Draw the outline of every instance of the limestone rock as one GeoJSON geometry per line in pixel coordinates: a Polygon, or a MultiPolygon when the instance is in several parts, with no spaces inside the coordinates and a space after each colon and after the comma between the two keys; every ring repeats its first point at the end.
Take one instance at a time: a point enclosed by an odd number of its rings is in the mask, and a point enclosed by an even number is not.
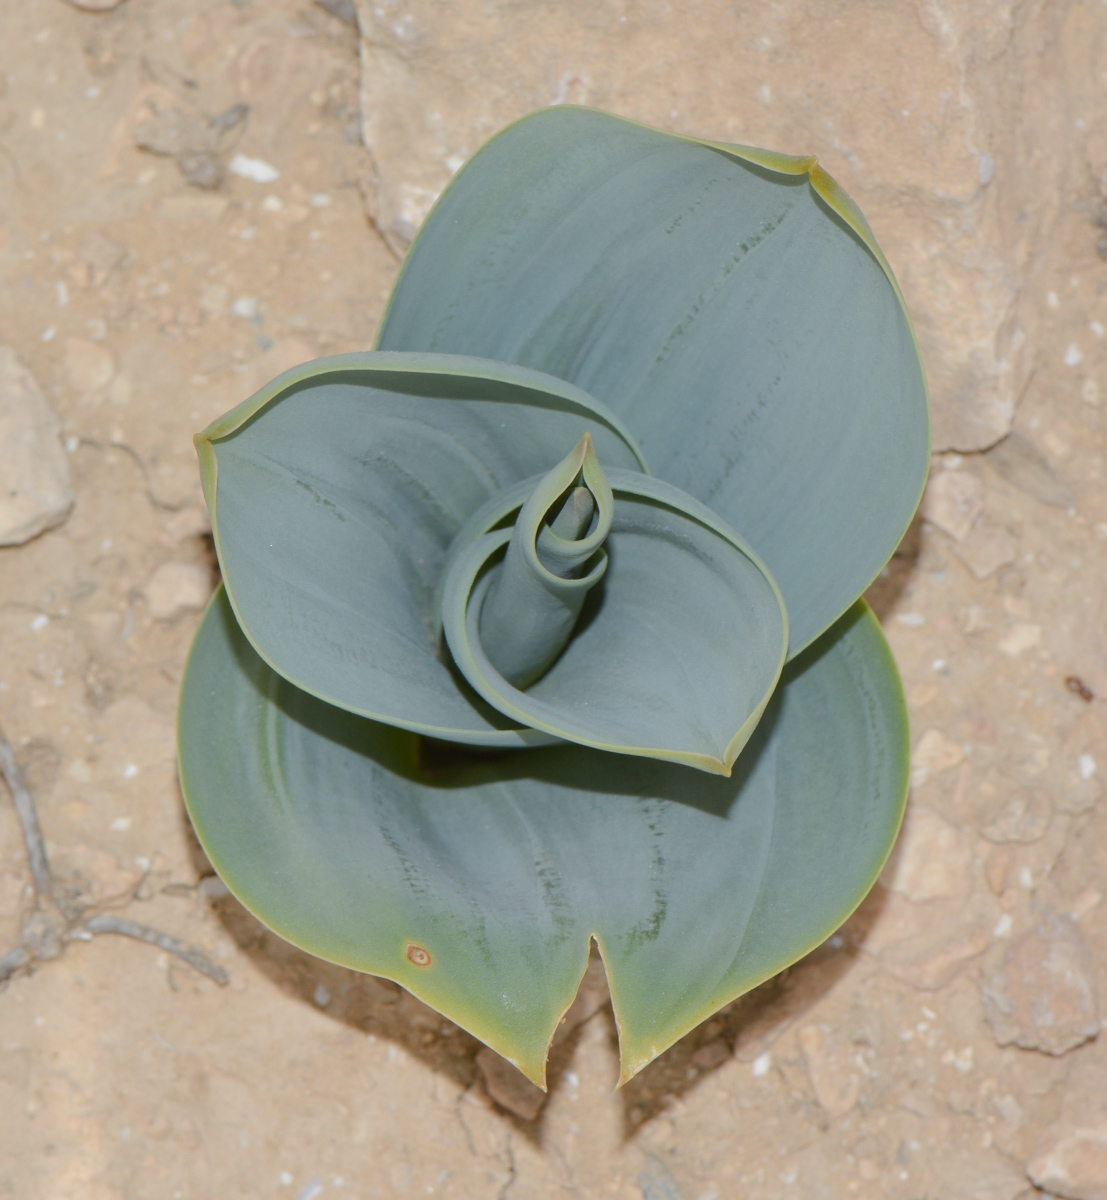
{"type": "Polygon", "coordinates": [[[146,595],[151,615],[158,620],[171,620],[184,612],[202,609],[211,595],[212,585],[209,570],[204,566],[175,562],[163,563],[155,572],[146,587],[146,595]]]}
{"type": "Polygon", "coordinates": [[[980,831],[983,837],[995,843],[1030,843],[1039,840],[1046,831],[1052,816],[1052,806],[1048,795],[1043,791],[1025,792],[1020,791],[1012,794],[1003,804],[989,822],[980,831]]]}
{"type": "Polygon", "coordinates": [[[989,943],[995,918],[985,904],[959,895],[916,902],[895,891],[888,891],[878,885],[872,896],[875,917],[865,934],[861,949],[874,957],[885,972],[923,990],[938,990],[953,981],[969,962],[984,952],[989,943]]]}
{"type": "Polygon", "coordinates": [[[965,757],[964,750],[939,730],[931,728],[921,736],[912,754],[911,784],[917,788],[930,776],[947,770],[961,763],[965,757]]]}
{"type": "Polygon", "coordinates": [[[895,891],[914,901],[923,901],[966,894],[971,886],[972,851],[964,835],[930,808],[914,803],[909,808],[896,852],[885,871],[884,882],[895,891]]]}
{"type": "Polygon", "coordinates": [[[1075,503],[1073,495],[1061,482],[1043,454],[1034,444],[1020,434],[1012,432],[987,452],[986,461],[1008,483],[1047,505],[1068,509],[1075,503]]]}
{"type": "Polygon", "coordinates": [[[986,579],[1002,567],[1015,561],[1018,547],[1015,538],[1007,528],[990,520],[985,515],[972,529],[960,543],[954,543],[953,550],[978,580],[986,579]]]}
{"type": "Polygon", "coordinates": [[[530,1121],[536,1118],[546,1099],[545,1093],[529,1080],[513,1065],[489,1048],[484,1046],[478,1054],[476,1061],[482,1075],[488,1094],[495,1102],[524,1120],[530,1121]]]}
{"type": "Polygon", "coordinates": [[[932,475],[926,487],[920,510],[923,517],[958,541],[963,541],[984,509],[985,503],[985,491],[983,483],[975,476],[965,471],[943,470],[932,475]]]}
{"type": "Polygon", "coordinates": [[[1107,1068],[1101,1048],[1096,1048],[1071,1074],[1065,1084],[1060,1117],[1042,1133],[1026,1168],[1027,1174],[1037,1187],[1050,1194],[1070,1200],[1107,1200],[1107,1091],[1104,1087],[1107,1068]]]}
{"type": "Polygon", "coordinates": [[[695,0],[679,5],[598,6],[589,0],[546,5],[410,0],[400,10],[368,0],[358,0],[362,39],[361,128],[373,162],[365,186],[370,216],[399,255],[452,174],[490,136],[523,114],[552,104],[584,103],[676,131],[796,153],[814,153],[863,208],[904,289],[933,387],[935,448],[982,449],[1009,431],[1016,401],[1032,370],[1040,285],[1062,197],[1061,178],[1074,135],[1058,36],[1072,7],[1070,0],[1030,0],[1022,5],[928,4],[858,6],[749,0],[739,11],[695,0]]]}
{"type": "Polygon", "coordinates": [[[1043,915],[1035,928],[1014,940],[1003,955],[1002,962],[987,973],[980,987],[985,1011],[998,1045],[1012,1044],[1056,1055],[1062,1054],[1096,1036],[1100,1028],[1099,1001],[1091,956],[1079,926],[1070,917],[1049,913],[1043,915]]]}
{"type": "Polygon", "coordinates": [[[0,481],[0,545],[18,545],[63,522],[74,504],[65,452],[59,440],[57,421],[33,376],[10,347],[0,346],[0,481]]]}
{"type": "Polygon", "coordinates": [[[819,1103],[831,1117],[842,1116],[856,1104],[859,1094],[859,1077],[853,1067],[849,1047],[841,1044],[828,1029],[817,1025],[805,1025],[797,1033],[808,1075],[819,1103]]]}
{"type": "Polygon", "coordinates": [[[1066,1200],[1107,1200],[1107,1118],[1090,1126],[1084,1125],[1056,1131],[1028,1163],[1027,1173],[1037,1187],[1066,1200]]]}

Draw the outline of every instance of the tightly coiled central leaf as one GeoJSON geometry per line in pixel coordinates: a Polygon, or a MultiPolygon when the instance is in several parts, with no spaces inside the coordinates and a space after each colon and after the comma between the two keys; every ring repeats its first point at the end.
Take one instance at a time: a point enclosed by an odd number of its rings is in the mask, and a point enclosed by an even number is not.
{"type": "MultiPolygon", "coordinates": [[[[503,559],[477,585],[479,592],[469,607],[475,611],[481,649],[490,664],[510,686],[523,690],[545,674],[566,646],[590,590],[603,578],[609,560],[601,548],[611,529],[614,499],[586,433],[573,451],[544,477],[524,504],[508,534],[487,534],[481,541],[492,554],[507,544],[503,559]]],[[[447,580],[447,594],[456,594],[447,580]]]]}

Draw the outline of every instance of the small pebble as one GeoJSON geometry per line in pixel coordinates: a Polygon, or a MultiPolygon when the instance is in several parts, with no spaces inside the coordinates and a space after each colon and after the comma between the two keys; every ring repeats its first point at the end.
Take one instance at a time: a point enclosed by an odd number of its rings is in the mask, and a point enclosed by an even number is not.
{"type": "Polygon", "coordinates": [[[230,308],[233,314],[245,319],[252,319],[257,315],[259,308],[259,303],[256,297],[243,296],[235,300],[230,308]]]}
{"type": "Polygon", "coordinates": [[[0,502],[0,545],[20,545],[62,522],[71,510],[74,500],[69,479],[67,458],[59,438],[58,423],[34,377],[11,348],[0,346],[0,477],[4,482],[0,502]]]}
{"type": "Polygon", "coordinates": [[[262,159],[249,157],[242,154],[236,154],[232,159],[229,165],[229,170],[235,175],[258,183],[265,184],[273,182],[280,177],[280,171],[271,164],[262,159]]]}
{"type": "Polygon", "coordinates": [[[997,1043],[1061,1055],[1097,1035],[1100,1029],[1098,992],[1093,961],[1080,927],[1068,916],[1044,913],[1035,928],[1010,943],[998,968],[986,974],[980,985],[986,1015],[997,1043]]]}
{"type": "Polygon", "coordinates": [[[204,607],[212,591],[210,572],[205,566],[168,561],[157,569],[146,586],[146,595],[151,615],[158,620],[168,621],[187,611],[196,611],[204,607]]]}

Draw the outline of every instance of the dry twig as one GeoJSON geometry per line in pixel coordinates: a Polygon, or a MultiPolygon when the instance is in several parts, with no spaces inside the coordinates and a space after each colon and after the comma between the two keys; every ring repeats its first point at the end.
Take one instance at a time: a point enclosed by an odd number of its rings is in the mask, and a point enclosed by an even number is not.
{"type": "Polygon", "coordinates": [[[220,985],[225,986],[229,981],[225,970],[210,960],[198,950],[165,933],[143,924],[119,917],[102,915],[86,920],[83,928],[92,934],[115,934],[134,938],[155,946],[181,959],[220,985]]]}
{"type": "Polygon", "coordinates": [[[200,951],[159,930],[121,917],[101,915],[83,919],[81,913],[62,912],[54,900],[54,883],[34,802],[17,765],[11,744],[0,728],[0,772],[11,794],[20,824],[28,856],[36,899],[35,907],[23,923],[21,944],[0,957],[0,985],[36,961],[57,957],[69,940],[89,940],[93,935],[110,934],[126,936],[154,945],[179,958],[221,986],[229,982],[227,973],[200,951]]]}
{"type": "Polygon", "coordinates": [[[0,727],[0,771],[11,794],[26,845],[35,893],[40,896],[50,896],[52,892],[52,876],[33,800],[23,781],[22,775],[16,763],[12,746],[0,727]]]}

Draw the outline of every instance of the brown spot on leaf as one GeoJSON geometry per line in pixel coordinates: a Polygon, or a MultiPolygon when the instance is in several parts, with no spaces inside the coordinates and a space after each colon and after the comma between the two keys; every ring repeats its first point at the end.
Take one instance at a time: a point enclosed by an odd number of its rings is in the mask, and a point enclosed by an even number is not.
{"type": "Polygon", "coordinates": [[[415,944],[409,944],[406,951],[406,955],[409,961],[414,965],[418,967],[426,967],[430,965],[431,961],[431,956],[427,950],[415,944]]]}

